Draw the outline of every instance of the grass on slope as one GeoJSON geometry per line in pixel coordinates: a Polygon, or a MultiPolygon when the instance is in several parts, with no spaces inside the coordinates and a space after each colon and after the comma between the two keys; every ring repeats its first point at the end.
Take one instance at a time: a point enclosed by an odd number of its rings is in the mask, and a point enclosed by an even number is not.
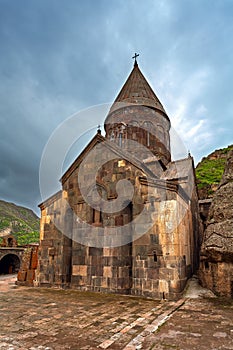
{"type": "Polygon", "coordinates": [[[222,158],[218,159],[212,160],[206,158],[202,161],[200,166],[196,169],[196,176],[199,181],[198,182],[198,188],[202,188],[206,186],[207,185],[218,184],[220,181],[224,171],[224,168],[226,160],[222,158]]]}
{"type": "Polygon", "coordinates": [[[39,218],[34,214],[32,210],[10,203],[0,200],[0,230],[10,227],[17,240],[19,245],[22,245],[32,243],[39,242],[39,218]]]}
{"type": "Polygon", "coordinates": [[[219,157],[215,159],[211,159],[209,158],[211,155],[202,159],[202,160],[198,165],[196,169],[197,185],[199,189],[201,189],[207,187],[211,188],[211,185],[218,185],[220,182],[224,171],[226,160],[226,156],[228,152],[232,149],[233,149],[233,145],[232,145],[220,150],[214,151],[219,153],[219,157]]]}

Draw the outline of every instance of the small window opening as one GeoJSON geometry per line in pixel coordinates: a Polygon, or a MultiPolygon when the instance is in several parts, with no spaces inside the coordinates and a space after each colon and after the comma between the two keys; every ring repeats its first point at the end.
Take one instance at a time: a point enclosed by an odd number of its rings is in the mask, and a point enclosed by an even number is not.
{"type": "Polygon", "coordinates": [[[11,247],[13,246],[13,239],[12,238],[8,238],[8,246],[11,247]]]}
{"type": "Polygon", "coordinates": [[[92,222],[95,223],[102,223],[103,218],[102,213],[103,212],[93,209],[92,216],[92,222]]]}
{"type": "Polygon", "coordinates": [[[150,134],[148,130],[147,132],[147,145],[149,148],[150,144],[150,134]]]}
{"type": "Polygon", "coordinates": [[[153,252],[153,256],[154,262],[157,262],[158,258],[157,260],[157,256],[156,252],[153,252]]]}
{"type": "Polygon", "coordinates": [[[119,133],[119,146],[122,147],[122,133],[119,133]]]}
{"type": "Polygon", "coordinates": [[[207,261],[206,260],[204,264],[205,268],[205,269],[209,269],[209,262],[207,261]]]}
{"type": "Polygon", "coordinates": [[[103,215],[102,211],[99,212],[100,214],[99,220],[100,218],[100,223],[104,222],[103,221],[103,215]]]}

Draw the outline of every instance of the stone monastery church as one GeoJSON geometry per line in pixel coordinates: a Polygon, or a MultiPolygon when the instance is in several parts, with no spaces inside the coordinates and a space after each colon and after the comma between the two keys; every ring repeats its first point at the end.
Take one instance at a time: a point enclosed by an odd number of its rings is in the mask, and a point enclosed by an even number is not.
{"type": "Polygon", "coordinates": [[[102,136],[100,129],[61,178],[61,190],[39,205],[41,212],[41,225],[39,255],[36,282],[36,286],[55,286],[89,291],[117,293],[157,298],[175,299],[179,297],[184,289],[187,279],[198,269],[199,253],[199,230],[198,199],[196,189],[193,159],[189,154],[185,159],[173,161],[171,157],[170,140],[170,120],[163,106],[143,75],[135,58],[134,67],[107,114],[104,125],[106,136],[102,136]]]}

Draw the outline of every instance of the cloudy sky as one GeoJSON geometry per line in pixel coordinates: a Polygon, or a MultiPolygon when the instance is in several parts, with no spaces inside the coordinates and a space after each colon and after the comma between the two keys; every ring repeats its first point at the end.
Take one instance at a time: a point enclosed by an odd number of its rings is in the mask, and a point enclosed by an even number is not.
{"type": "MultiPolygon", "coordinates": [[[[197,162],[213,150],[233,143],[232,133],[233,119],[233,0],[146,0],[142,1],[124,0],[10,0],[0,0],[0,198],[14,202],[31,208],[38,213],[37,204],[41,201],[39,189],[39,168],[42,152],[54,129],[71,115],[90,106],[112,102],[121,88],[132,68],[133,62],[131,58],[135,52],[139,52],[139,66],[164,106],[174,127],[197,162]]],[[[93,115],[86,125],[95,129],[98,124],[103,122],[105,116],[93,115]]]]}

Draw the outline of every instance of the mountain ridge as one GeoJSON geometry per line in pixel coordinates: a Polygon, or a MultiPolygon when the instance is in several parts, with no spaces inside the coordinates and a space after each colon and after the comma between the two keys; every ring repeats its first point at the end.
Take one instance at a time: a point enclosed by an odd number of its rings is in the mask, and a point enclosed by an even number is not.
{"type": "MultiPolygon", "coordinates": [[[[3,201],[5,200],[0,199],[0,236],[5,236],[3,235],[5,234],[10,231],[16,238],[19,245],[34,243],[39,243],[39,234],[40,220],[38,216],[29,208],[23,207],[11,202],[3,201]]],[[[0,242],[2,238],[0,237],[0,242]]]]}

